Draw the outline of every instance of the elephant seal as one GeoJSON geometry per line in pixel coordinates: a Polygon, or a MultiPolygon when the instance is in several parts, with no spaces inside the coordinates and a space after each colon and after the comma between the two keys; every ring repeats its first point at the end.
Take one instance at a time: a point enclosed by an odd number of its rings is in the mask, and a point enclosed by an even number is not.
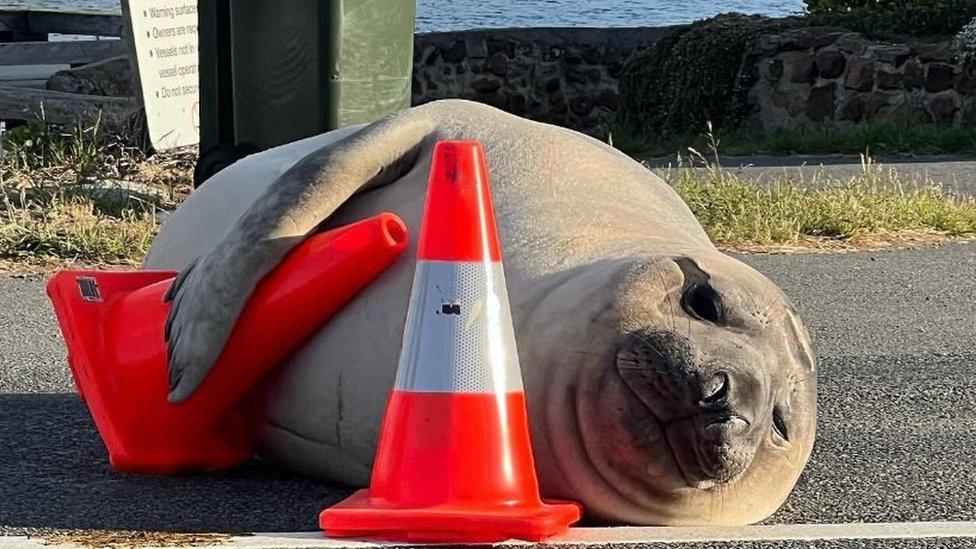
{"type": "MultiPolygon", "coordinates": [[[[463,101],[441,101],[403,111],[363,128],[346,128],[251,156],[222,171],[196,191],[166,223],[151,249],[146,268],[182,270],[168,297],[174,302],[168,327],[173,402],[186,398],[211,367],[250,291],[298,241],[315,230],[345,224],[385,210],[398,212],[417,238],[433,144],[440,139],[478,139],[485,146],[529,412],[536,465],[543,496],[581,501],[589,518],[600,522],[639,524],[742,524],[765,519],[783,503],[809,458],[815,434],[816,396],[815,360],[808,334],[784,293],[758,272],[717,250],[680,197],[649,170],[607,145],[569,130],[522,119],[484,105],[463,101]]],[[[261,456],[302,473],[355,486],[368,483],[382,412],[394,379],[414,267],[415,249],[408,252],[296,352],[250,401],[261,456]]]]}

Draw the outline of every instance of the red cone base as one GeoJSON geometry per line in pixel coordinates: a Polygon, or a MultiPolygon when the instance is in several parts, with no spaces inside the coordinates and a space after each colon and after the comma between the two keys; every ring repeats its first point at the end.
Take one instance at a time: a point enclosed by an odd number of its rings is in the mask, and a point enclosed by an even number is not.
{"type": "Polygon", "coordinates": [[[357,492],[339,504],[322,513],[321,526],[328,536],[384,539],[398,541],[440,543],[490,543],[513,539],[540,541],[565,531],[569,525],[579,520],[580,510],[574,503],[542,503],[530,506],[487,509],[483,506],[468,507],[461,505],[441,506],[424,509],[398,509],[390,507],[370,496],[368,488],[357,492]],[[328,520],[323,516],[328,513],[328,520]]]}
{"type": "Polygon", "coordinates": [[[320,527],[331,537],[367,537],[417,542],[493,542],[514,538],[538,541],[562,532],[580,517],[580,508],[574,503],[544,503],[537,496],[529,439],[525,430],[527,422],[524,392],[508,392],[501,402],[492,394],[438,393],[394,391],[390,398],[384,423],[398,425],[398,430],[384,432],[378,450],[376,464],[388,464],[385,468],[374,470],[371,488],[358,491],[348,499],[320,513],[320,527]],[[508,433],[513,437],[486,437],[484,433],[508,433]],[[479,428],[464,429],[464,423],[477,423],[479,428]],[[499,465],[507,474],[498,476],[499,465]],[[442,482],[444,477],[458,480],[442,482]],[[401,479],[416,479],[408,483],[401,479]]]}

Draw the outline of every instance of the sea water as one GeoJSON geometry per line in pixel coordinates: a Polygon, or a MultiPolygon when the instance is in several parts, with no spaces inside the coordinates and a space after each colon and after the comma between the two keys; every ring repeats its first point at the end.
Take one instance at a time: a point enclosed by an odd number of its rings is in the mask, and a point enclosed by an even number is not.
{"type": "MultiPolygon", "coordinates": [[[[686,23],[726,12],[736,12],[774,16],[785,16],[803,11],[803,0],[418,0],[417,15],[417,31],[424,32],[490,27],[604,27],[661,26],[686,23]]],[[[0,8],[31,7],[38,8],[76,10],[83,9],[120,10],[119,0],[0,0],[0,8]]]]}

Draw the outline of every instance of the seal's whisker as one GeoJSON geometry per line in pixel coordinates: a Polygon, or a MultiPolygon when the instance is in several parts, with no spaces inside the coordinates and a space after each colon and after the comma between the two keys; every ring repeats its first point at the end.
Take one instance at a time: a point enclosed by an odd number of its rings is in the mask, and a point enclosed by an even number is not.
{"type": "Polygon", "coordinates": [[[608,355],[605,353],[600,353],[587,351],[583,351],[570,349],[565,351],[569,353],[585,356],[588,356],[600,358],[604,358],[608,355]]]}
{"type": "Polygon", "coordinates": [[[762,305],[765,299],[765,296],[769,289],[769,287],[772,283],[768,281],[763,290],[758,299],[753,296],[750,296],[753,302],[753,305],[757,313],[763,310],[763,306],[762,305]]]}
{"type": "Polygon", "coordinates": [[[789,314],[787,308],[783,307],[779,312],[775,314],[775,316],[768,319],[768,324],[775,324],[780,322],[785,317],[789,314]]]}
{"type": "MultiPolygon", "coordinates": [[[[774,291],[769,303],[762,311],[762,315],[764,316],[769,313],[769,312],[776,303],[776,292],[774,291]]],[[[767,290],[771,287],[775,287],[771,281],[767,281],[766,290],[764,290],[763,295],[765,295],[767,290]]]]}
{"type": "Polygon", "coordinates": [[[661,359],[666,360],[665,356],[650,340],[646,339],[638,334],[635,333],[630,335],[648,347],[658,355],[661,359]]]}
{"type": "Polygon", "coordinates": [[[676,331],[676,327],[675,322],[676,313],[674,307],[674,298],[668,290],[667,282],[664,278],[662,273],[658,272],[657,274],[662,284],[662,291],[664,292],[665,298],[669,306],[671,313],[671,325],[672,331],[676,331]]]}

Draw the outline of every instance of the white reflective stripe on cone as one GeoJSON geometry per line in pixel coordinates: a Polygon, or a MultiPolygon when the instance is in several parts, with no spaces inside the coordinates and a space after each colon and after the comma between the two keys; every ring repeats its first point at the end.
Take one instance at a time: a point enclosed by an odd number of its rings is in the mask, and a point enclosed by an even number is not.
{"type": "Polygon", "coordinates": [[[426,392],[497,393],[522,390],[522,383],[506,286],[502,264],[497,262],[457,262],[421,260],[417,264],[406,323],[395,388],[403,391],[426,392]]]}

